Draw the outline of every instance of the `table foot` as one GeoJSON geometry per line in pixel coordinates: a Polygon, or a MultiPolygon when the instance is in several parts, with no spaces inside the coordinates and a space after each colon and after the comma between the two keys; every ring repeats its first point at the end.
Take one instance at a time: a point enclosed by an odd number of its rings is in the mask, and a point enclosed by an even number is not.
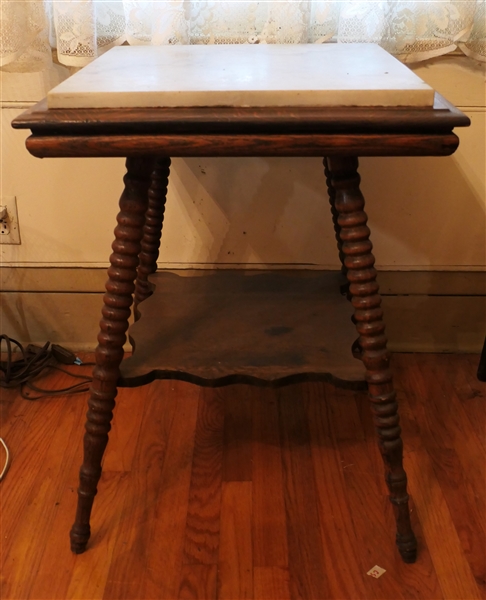
{"type": "Polygon", "coordinates": [[[75,524],[72,528],[70,533],[71,551],[76,554],[81,554],[85,552],[90,536],[91,531],[89,525],[82,527],[83,526],[77,527],[75,524]]]}
{"type": "Polygon", "coordinates": [[[96,364],[94,368],[84,436],[84,460],[80,470],[80,483],[78,491],[78,502],[75,522],[71,531],[71,547],[76,554],[84,551],[90,535],[90,517],[93,503],[101,473],[101,462],[108,440],[120,373],[119,366],[123,357],[129,318],[131,313],[132,297],[138,262],[144,217],[147,206],[147,195],[153,164],[152,159],[136,159],[128,158],[127,163],[127,173],[124,178],[125,188],[120,199],[120,211],[117,217],[117,224],[108,273],[98,340],[99,344],[95,353],[96,364]]]}
{"type": "Polygon", "coordinates": [[[338,215],[339,234],[342,244],[347,277],[350,284],[349,290],[354,311],[354,320],[359,336],[359,346],[361,350],[361,359],[365,365],[371,408],[379,446],[385,466],[385,478],[393,505],[397,528],[397,543],[403,559],[407,562],[414,562],[416,554],[416,541],[411,527],[408,503],[407,478],[402,465],[403,449],[396,397],[389,365],[390,355],[388,350],[378,285],[376,281],[376,273],[366,214],[364,210],[364,199],[359,188],[358,159],[351,157],[333,157],[328,160],[329,177],[336,194],[335,205],[338,215]]]}
{"type": "Polygon", "coordinates": [[[398,547],[400,555],[405,563],[412,563],[416,562],[417,556],[417,541],[413,533],[410,537],[397,535],[396,539],[396,543],[398,547]]]}

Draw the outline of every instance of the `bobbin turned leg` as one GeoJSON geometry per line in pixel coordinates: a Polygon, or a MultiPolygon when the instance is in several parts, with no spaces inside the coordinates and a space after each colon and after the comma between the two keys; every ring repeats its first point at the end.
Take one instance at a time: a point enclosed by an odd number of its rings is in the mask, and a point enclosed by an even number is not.
{"type": "Polygon", "coordinates": [[[71,550],[76,553],[83,553],[90,536],[90,516],[97,485],[101,475],[101,462],[108,438],[119,378],[119,366],[123,356],[123,346],[125,342],[137,268],[145,213],[147,206],[147,195],[153,164],[152,158],[128,158],[127,163],[127,173],[124,178],[125,188],[120,199],[120,209],[115,230],[115,240],[112,246],[113,252],[110,258],[110,265],[98,340],[99,344],[96,350],[96,365],[94,369],[87,415],[86,430],[84,438],[84,461],[80,470],[80,483],[78,491],[78,503],[75,522],[71,531],[71,550]]]}
{"type": "Polygon", "coordinates": [[[148,194],[148,204],[141,243],[140,262],[137,272],[135,285],[134,308],[135,318],[139,319],[138,304],[147,298],[152,294],[152,289],[148,280],[148,276],[156,272],[164,217],[171,160],[165,157],[156,159],[148,194]]]}
{"type": "Polygon", "coordinates": [[[344,262],[345,256],[342,249],[342,242],[340,236],[340,226],[338,222],[338,212],[335,205],[336,195],[336,191],[334,188],[331,178],[331,174],[329,168],[329,159],[324,157],[323,162],[328,192],[329,200],[337,245],[340,259],[342,267],[341,270],[343,274],[346,274],[346,268],[344,262]]]}
{"type": "Polygon", "coordinates": [[[414,562],[416,558],[416,540],[411,527],[408,503],[407,478],[402,465],[403,444],[401,440],[396,398],[389,366],[390,357],[386,347],[385,327],[382,318],[381,299],[377,282],[371,243],[369,239],[370,232],[367,226],[367,216],[364,210],[364,199],[359,189],[358,159],[350,157],[331,157],[328,162],[330,179],[336,194],[335,200],[345,265],[349,282],[356,325],[362,350],[361,358],[365,366],[372,412],[380,449],[385,465],[385,477],[394,509],[397,526],[396,542],[404,562],[414,562]]]}

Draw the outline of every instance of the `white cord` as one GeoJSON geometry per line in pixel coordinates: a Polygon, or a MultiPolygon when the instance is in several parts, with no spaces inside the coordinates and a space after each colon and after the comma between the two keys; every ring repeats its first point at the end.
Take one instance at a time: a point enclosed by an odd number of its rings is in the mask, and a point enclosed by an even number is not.
{"type": "Polygon", "coordinates": [[[0,481],[3,479],[7,471],[10,464],[10,454],[7,446],[3,439],[0,436],[0,442],[3,446],[5,450],[6,456],[5,464],[4,465],[3,469],[0,474],[0,481]]]}

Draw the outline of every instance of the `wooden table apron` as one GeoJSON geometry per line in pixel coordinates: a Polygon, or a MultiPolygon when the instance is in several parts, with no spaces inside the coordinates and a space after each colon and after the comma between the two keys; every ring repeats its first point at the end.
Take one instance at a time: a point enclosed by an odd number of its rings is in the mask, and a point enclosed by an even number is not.
{"type": "Polygon", "coordinates": [[[43,101],[16,119],[12,126],[31,129],[32,133],[25,145],[36,157],[127,157],[127,166],[106,287],[84,442],[84,461],[81,468],[78,509],[71,535],[72,550],[78,553],[85,550],[90,534],[90,515],[101,472],[101,461],[108,437],[117,388],[120,383],[120,367],[133,298],[136,307],[153,293],[147,278],[156,270],[165,205],[171,157],[222,156],[324,156],[324,167],[339,252],[349,284],[348,294],[354,308],[354,320],[359,337],[358,353],[363,363],[379,445],[385,465],[385,477],[396,516],[398,549],[406,563],[416,559],[416,540],[410,525],[406,475],[402,465],[402,447],[396,398],[391,375],[378,285],[358,172],[358,156],[443,156],[452,154],[459,144],[453,127],[470,125],[468,118],[436,94],[434,108],[198,108],[160,109],[48,109],[43,101]]]}
{"type": "Polygon", "coordinates": [[[469,122],[465,116],[437,94],[433,108],[248,108],[237,108],[77,109],[48,109],[44,100],[14,121],[13,127],[32,129],[32,135],[26,142],[28,150],[36,157],[168,156],[173,157],[219,156],[441,156],[453,154],[458,144],[458,138],[451,132],[455,126],[466,126],[469,122]]]}

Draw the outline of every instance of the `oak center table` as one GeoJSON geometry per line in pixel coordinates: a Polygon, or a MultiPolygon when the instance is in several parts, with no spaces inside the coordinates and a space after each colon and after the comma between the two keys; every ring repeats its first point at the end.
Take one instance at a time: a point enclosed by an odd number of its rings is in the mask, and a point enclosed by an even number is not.
{"type": "Polygon", "coordinates": [[[288,45],[122,47],[112,49],[50,92],[47,98],[14,120],[13,127],[31,129],[26,148],[36,157],[126,157],[127,168],[108,273],[85,434],[76,519],[71,532],[72,551],[84,552],[90,535],[90,515],[98,483],[118,386],[144,385],[157,378],[176,378],[211,387],[240,382],[278,386],[307,379],[328,380],[341,385],[367,386],[388,488],[396,517],[398,550],[406,563],[416,560],[416,540],[410,525],[406,475],[402,465],[402,443],[382,310],[358,169],[359,156],[447,156],[459,146],[453,127],[469,125],[469,119],[384,50],[372,44],[288,45]],[[339,290],[339,273],[304,272],[194,272],[184,276],[156,271],[171,157],[200,157],[321,156],[323,161],[338,249],[348,286],[339,290]],[[133,357],[122,360],[133,302],[136,321],[129,333],[134,349],[133,357]]]}

